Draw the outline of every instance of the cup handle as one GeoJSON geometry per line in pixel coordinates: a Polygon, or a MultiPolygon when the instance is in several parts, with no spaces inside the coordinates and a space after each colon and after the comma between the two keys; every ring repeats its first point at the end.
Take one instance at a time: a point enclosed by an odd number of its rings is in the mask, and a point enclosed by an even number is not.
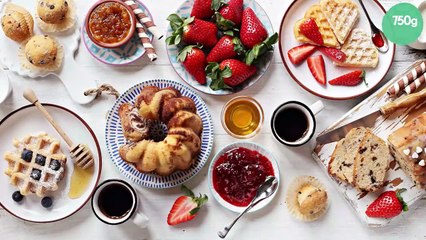
{"type": "Polygon", "coordinates": [[[149,220],[147,216],[142,213],[137,211],[134,215],[132,220],[134,221],[132,222],[142,228],[146,228],[148,224],[149,220]]]}
{"type": "Polygon", "coordinates": [[[313,104],[309,106],[310,109],[313,113],[315,115],[318,113],[322,110],[323,110],[324,106],[322,101],[320,100],[319,100],[313,104]]]}

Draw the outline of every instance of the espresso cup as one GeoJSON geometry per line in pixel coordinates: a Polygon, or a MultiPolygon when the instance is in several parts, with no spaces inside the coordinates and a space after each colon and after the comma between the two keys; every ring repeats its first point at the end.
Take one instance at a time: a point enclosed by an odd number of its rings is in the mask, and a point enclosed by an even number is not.
{"type": "Polygon", "coordinates": [[[308,142],[313,137],[316,127],[316,122],[315,115],[324,108],[323,102],[319,101],[309,106],[297,101],[290,101],[280,105],[274,112],[271,119],[271,129],[274,136],[279,142],[285,145],[293,147],[300,146],[308,142]]]}
{"type": "Polygon", "coordinates": [[[97,187],[92,197],[91,202],[93,212],[98,219],[107,224],[114,225],[122,224],[123,223],[130,219],[137,225],[142,228],[146,227],[148,222],[148,218],[138,210],[138,200],[136,192],[127,182],[117,179],[113,179],[109,180],[106,180],[97,187]]]}

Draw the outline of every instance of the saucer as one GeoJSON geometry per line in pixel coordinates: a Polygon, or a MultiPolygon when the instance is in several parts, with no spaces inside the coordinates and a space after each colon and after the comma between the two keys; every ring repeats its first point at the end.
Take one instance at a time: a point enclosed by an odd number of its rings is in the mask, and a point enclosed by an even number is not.
{"type": "MultiPolygon", "coordinates": [[[[111,49],[107,48],[103,48],[95,44],[89,37],[87,33],[84,24],[81,30],[83,42],[89,52],[94,58],[103,63],[116,66],[125,65],[132,63],[139,59],[144,55],[146,51],[142,45],[136,31],[134,35],[127,43],[120,47],[111,49]]],[[[152,16],[147,7],[143,3],[138,0],[134,1],[136,2],[141,10],[148,16],[152,19],[152,16]]],[[[153,36],[148,30],[147,33],[151,41],[153,40],[153,36]]]]}

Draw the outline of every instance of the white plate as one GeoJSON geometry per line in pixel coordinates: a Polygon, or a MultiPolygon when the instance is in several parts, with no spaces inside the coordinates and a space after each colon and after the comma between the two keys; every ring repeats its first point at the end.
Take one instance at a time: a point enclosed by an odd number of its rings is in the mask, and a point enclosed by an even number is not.
{"type": "MultiPolygon", "coordinates": [[[[261,57],[256,65],[258,69],[257,73],[240,85],[231,90],[212,90],[209,86],[211,79],[207,77],[207,84],[203,85],[198,83],[186,70],[181,62],[177,60],[177,56],[181,48],[175,45],[167,45],[167,51],[170,62],[176,72],[181,78],[184,81],[190,86],[201,92],[214,95],[227,95],[235,93],[254,85],[264,74],[268,69],[273,57],[273,50],[261,57]]],[[[274,33],[271,21],[263,8],[254,0],[244,0],[244,8],[251,7],[266,29],[270,37],[274,33]]],[[[189,17],[195,0],[186,0],[178,9],[175,13],[182,17],[189,17]]],[[[169,24],[166,37],[170,37],[173,32],[169,24]]]]}
{"type": "MultiPolygon", "coordinates": [[[[354,98],[366,93],[377,85],[386,75],[392,63],[395,52],[395,45],[389,41],[389,51],[384,54],[379,52],[379,61],[376,68],[363,68],[366,72],[366,81],[369,85],[362,84],[353,87],[337,86],[333,86],[329,84],[325,87],[318,83],[312,75],[307,65],[306,61],[297,66],[291,63],[287,55],[288,50],[301,44],[294,38],[293,27],[297,20],[303,18],[305,12],[310,6],[319,2],[319,0],[297,0],[292,3],[283,17],[280,28],[280,34],[279,45],[281,57],[286,68],[293,79],[302,87],[306,90],[318,96],[329,99],[340,100],[354,98]]],[[[382,26],[382,19],[385,13],[384,8],[376,1],[363,1],[366,7],[372,20],[378,27],[382,26]]],[[[349,72],[356,68],[339,67],[334,65],[328,57],[324,56],[327,80],[330,80],[349,72]]],[[[369,24],[365,14],[358,2],[356,0],[352,1],[359,6],[360,17],[358,22],[354,28],[361,28],[370,34],[369,24]]],[[[313,56],[321,54],[318,50],[313,56]]]]}
{"type": "Polygon", "coordinates": [[[47,104],[45,106],[54,119],[65,128],[64,129],[70,138],[79,143],[87,144],[92,151],[94,155],[95,162],[94,167],[94,175],[85,193],[79,199],[71,199],[67,196],[70,185],[70,179],[74,168],[72,160],[69,155],[69,151],[66,144],[36,108],[32,105],[28,105],[16,110],[5,117],[0,123],[0,154],[2,155],[7,151],[13,151],[14,149],[12,142],[14,138],[22,138],[29,134],[44,132],[61,141],[61,148],[63,152],[67,157],[66,174],[64,178],[59,184],[59,189],[49,195],[53,197],[53,205],[52,209],[46,209],[41,206],[41,199],[34,195],[24,197],[23,201],[19,203],[14,202],[11,196],[14,191],[18,191],[16,187],[9,184],[9,177],[4,174],[8,164],[3,157],[0,161],[0,189],[2,189],[2,194],[0,194],[0,205],[7,211],[13,215],[24,220],[41,223],[57,221],[70,216],[82,208],[90,198],[99,180],[101,172],[101,154],[99,144],[96,137],[90,127],[77,115],[64,107],[47,104]]]}
{"type": "MultiPolygon", "coordinates": [[[[70,94],[73,100],[81,104],[85,104],[93,100],[95,96],[84,96],[84,91],[96,87],[95,79],[85,78],[76,78],[74,73],[78,72],[80,76],[89,76],[84,73],[84,68],[80,68],[76,63],[73,56],[79,45],[80,35],[79,21],[76,15],[74,27],[62,33],[48,33],[48,35],[55,37],[64,49],[64,57],[62,67],[58,70],[53,72],[40,70],[31,70],[23,68],[18,57],[18,52],[20,44],[6,37],[3,31],[0,31],[0,62],[6,67],[20,76],[34,78],[44,77],[50,75],[55,75],[62,81],[70,94]]],[[[19,5],[23,7],[30,12],[34,20],[34,35],[45,34],[38,28],[36,19],[34,19],[36,10],[36,0],[6,0],[4,1],[0,1],[0,8],[1,12],[0,16],[3,16],[5,4],[9,2],[19,5]]],[[[78,0],[74,0],[74,4],[77,5],[78,0]]]]}
{"type": "MultiPolygon", "coordinates": [[[[259,152],[261,154],[267,158],[271,163],[273,168],[274,174],[278,181],[278,185],[280,182],[280,173],[278,163],[272,153],[267,150],[261,146],[255,143],[242,141],[243,142],[236,142],[228,145],[223,148],[215,155],[210,164],[208,172],[208,183],[211,193],[218,202],[224,207],[231,211],[240,213],[246,209],[246,207],[235,206],[224,200],[217,192],[214,188],[212,172],[213,172],[214,166],[219,157],[229,150],[237,148],[242,147],[259,152]]],[[[263,208],[270,203],[276,194],[278,190],[278,186],[276,191],[273,195],[254,206],[249,212],[253,212],[263,208]]]]}
{"type": "Polygon", "coordinates": [[[188,87],[176,81],[161,79],[155,79],[142,82],[132,87],[122,94],[116,101],[108,115],[105,132],[106,145],[111,159],[122,174],[136,183],[149,188],[157,188],[161,189],[174,187],[187,181],[197,174],[203,167],[207,161],[212,150],[214,138],[213,122],[209,111],[206,104],[201,97],[188,87]],[[156,86],[160,88],[173,87],[177,89],[184,96],[189,97],[195,102],[197,113],[201,118],[203,125],[203,129],[201,135],[201,148],[197,158],[189,169],[184,171],[177,171],[167,176],[162,176],[152,173],[143,173],[138,171],[133,165],[123,161],[119,154],[119,147],[126,143],[123,132],[118,112],[119,106],[124,103],[130,103],[134,104],[136,98],[145,86],[156,86]]]}

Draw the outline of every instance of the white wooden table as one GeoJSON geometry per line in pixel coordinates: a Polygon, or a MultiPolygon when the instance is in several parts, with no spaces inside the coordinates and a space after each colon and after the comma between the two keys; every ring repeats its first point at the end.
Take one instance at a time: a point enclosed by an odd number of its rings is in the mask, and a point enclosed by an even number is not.
{"type": "MultiPolygon", "coordinates": [[[[228,236],[229,239],[358,239],[426,239],[426,231],[422,215],[426,213],[426,201],[422,200],[419,204],[388,227],[372,230],[361,223],[344,200],[334,188],[318,165],[310,156],[314,142],[298,148],[290,148],[283,146],[273,139],[269,123],[272,112],[280,104],[289,100],[297,100],[310,104],[319,99],[305,91],[294,82],[287,73],[282,62],[277,48],[272,66],[258,84],[238,94],[254,96],[264,108],[266,118],[261,133],[251,140],[265,146],[271,150],[279,161],[282,182],[276,198],[265,208],[240,220],[228,236]],[[289,182],[298,175],[311,175],[320,179],[327,187],[331,204],[330,209],[321,220],[311,223],[304,223],[294,219],[287,210],[285,203],[285,195],[289,182]]],[[[169,227],[165,221],[173,201],[181,194],[178,188],[166,190],[153,190],[134,186],[138,189],[142,203],[142,209],[150,218],[149,227],[144,231],[129,222],[119,226],[111,226],[103,224],[93,214],[89,203],[76,214],[60,222],[47,224],[33,224],[17,219],[0,208],[0,239],[126,239],[218,239],[216,232],[232,221],[237,215],[221,207],[211,196],[207,184],[207,165],[198,175],[186,184],[196,192],[208,193],[210,200],[194,221],[175,227],[169,227]]],[[[101,180],[122,177],[109,158],[105,145],[104,132],[106,113],[115,100],[111,97],[103,97],[94,103],[82,106],[73,102],[61,82],[53,77],[42,79],[28,79],[9,73],[13,88],[13,93],[0,107],[0,119],[16,108],[28,104],[22,97],[22,90],[27,87],[33,87],[43,102],[49,102],[65,106],[82,116],[94,130],[101,144],[104,161],[101,180]]],[[[78,64],[91,74],[87,76],[76,76],[111,84],[121,92],[144,80],[162,78],[180,81],[168,61],[164,41],[155,42],[160,57],[153,65],[145,59],[130,66],[115,68],[96,62],[81,44],[76,59],[78,64]]],[[[217,97],[200,94],[209,106],[215,126],[215,141],[213,153],[225,145],[237,140],[226,134],[220,123],[220,112],[224,103],[233,96],[217,97]]],[[[325,108],[318,116],[317,134],[323,130],[363,98],[347,101],[330,101],[324,100],[325,108]]],[[[161,30],[165,32],[168,23],[165,19],[182,3],[178,0],[145,0],[144,3],[148,6],[161,30]]],[[[425,53],[398,46],[394,64],[385,81],[416,59],[426,57],[425,53]]],[[[291,0],[257,0],[270,16],[275,30],[278,31],[282,16],[289,5],[291,0]]],[[[77,0],[80,21],[94,0],[87,1],[77,0]]],[[[387,9],[398,1],[392,0],[381,0],[387,9]]]]}

